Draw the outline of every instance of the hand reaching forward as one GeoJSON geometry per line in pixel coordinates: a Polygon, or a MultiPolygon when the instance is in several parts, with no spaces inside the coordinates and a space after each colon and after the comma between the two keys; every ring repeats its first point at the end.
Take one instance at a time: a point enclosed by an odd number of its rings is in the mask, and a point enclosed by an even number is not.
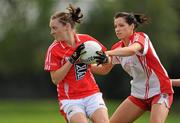
{"type": "Polygon", "coordinates": [[[97,65],[97,66],[101,64],[109,63],[108,62],[109,60],[107,55],[102,51],[96,51],[96,54],[99,56],[94,56],[95,61],[96,59],[97,65]]]}

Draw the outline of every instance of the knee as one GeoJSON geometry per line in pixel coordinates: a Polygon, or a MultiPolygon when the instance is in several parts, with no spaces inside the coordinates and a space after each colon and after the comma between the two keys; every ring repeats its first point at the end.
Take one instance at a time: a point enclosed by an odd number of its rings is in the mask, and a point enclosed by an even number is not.
{"type": "Polygon", "coordinates": [[[110,123],[108,118],[101,118],[97,119],[95,119],[94,118],[93,123],[110,123]]]}

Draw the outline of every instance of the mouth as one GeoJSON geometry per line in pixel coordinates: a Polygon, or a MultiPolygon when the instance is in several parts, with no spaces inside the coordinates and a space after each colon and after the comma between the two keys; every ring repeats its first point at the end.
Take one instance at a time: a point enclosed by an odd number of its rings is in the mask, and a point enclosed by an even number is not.
{"type": "Polygon", "coordinates": [[[118,32],[117,31],[116,35],[122,35],[122,33],[118,32]]]}
{"type": "Polygon", "coordinates": [[[122,33],[118,32],[117,31],[116,35],[118,38],[119,39],[123,38],[122,37],[122,33]]]}

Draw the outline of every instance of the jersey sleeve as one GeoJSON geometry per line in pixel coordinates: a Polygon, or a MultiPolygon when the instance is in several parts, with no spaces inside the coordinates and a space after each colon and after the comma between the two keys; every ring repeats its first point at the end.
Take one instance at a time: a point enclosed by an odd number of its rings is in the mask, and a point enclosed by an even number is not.
{"type": "Polygon", "coordinates": [[[49,71],[51,71],[59,69],[61,67],[60,64],[61,58],[57,56],[59,55],[56,55],[56,52],[52,50],[48,50],[46,56],[45,61],[44,70],[49,71]]]}
{"type": "Polygon", "coordinates": [[[133,43],[138,43],[142,46],[142,50],[138,52],[137,51],[137,55],[146,55],[148,50],[148,46],[149,38],[145,33],[136,33],[133,39],[133,43]]]}

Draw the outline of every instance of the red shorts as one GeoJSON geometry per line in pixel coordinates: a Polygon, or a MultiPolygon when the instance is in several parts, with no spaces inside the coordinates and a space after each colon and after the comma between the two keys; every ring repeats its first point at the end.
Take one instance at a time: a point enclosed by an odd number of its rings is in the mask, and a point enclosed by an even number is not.
{"type": "Polygon", "coordinates": [[[172,104],[173,100],[173,94],[159,94],[157,95],[156,95],[148,99],[140,99],[133,96],[129,96],[128,99],[132,102],[139,107],[144,110],[149,110],[149,111],[151,110],[151,106],[154,104],[160,104],[165,103],[168,109],[169,108],[170,108],[172,104]]]}

